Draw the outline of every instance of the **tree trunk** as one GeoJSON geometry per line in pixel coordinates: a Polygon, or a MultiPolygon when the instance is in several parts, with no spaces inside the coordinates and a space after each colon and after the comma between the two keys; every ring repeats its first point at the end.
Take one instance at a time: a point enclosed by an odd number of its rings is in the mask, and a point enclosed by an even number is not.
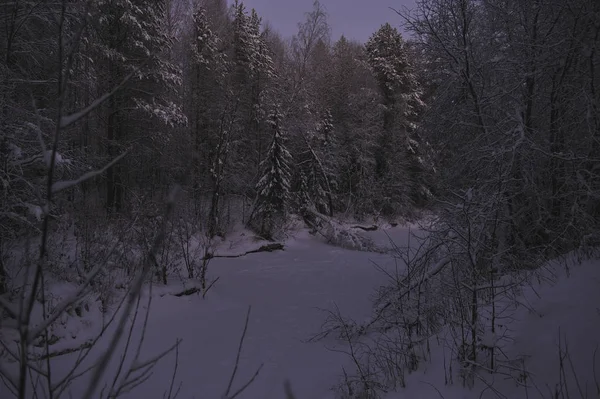
{"type": "MultiPolygon", "coordinates": [[[[106,208],[108,212],[120,212],[122,208],[123,194],[120,166],[116,165],[107,170],[107,189],[106,208]]],[[[107,133],[108,149],[107,153],[110,159],[114,159],[118,154],[118,147],[117,143],[120,138],[120,114],[118,96],[114,95],[109,100],[109,112],[107,133]]]]}
{"type": "Polygon", "coordinates": [[[1,236],[0,237],[0,295],[6,293],[7,287],[7,274],[4,263],[3,258],[3,240],[1,236]]]}

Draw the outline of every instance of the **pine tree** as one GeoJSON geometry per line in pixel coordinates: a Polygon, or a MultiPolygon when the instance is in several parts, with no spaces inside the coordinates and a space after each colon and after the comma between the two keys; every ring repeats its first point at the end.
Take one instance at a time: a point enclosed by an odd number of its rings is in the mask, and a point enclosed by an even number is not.
{"type": "Polygon", "coordinates": [[[274,111],[269,117],[269,123],[273,131],[273,138],[266,158],[263,165],[264,167],[262,177],[258,182],[256,188],[258,194],[255,207],[251,221],[261,235],[267,238],[272,238],[274,230],[278,223],[285,219],[290,193],[290,163],[292,158],[285,145],[285,140],[281,128],[281,120],[282,116],[277,106],[274,111]]]}

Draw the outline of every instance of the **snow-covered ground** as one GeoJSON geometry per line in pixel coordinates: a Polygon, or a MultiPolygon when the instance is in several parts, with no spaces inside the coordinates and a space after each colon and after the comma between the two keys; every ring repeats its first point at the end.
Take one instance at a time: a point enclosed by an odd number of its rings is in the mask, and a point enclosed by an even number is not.
{"type": "MultiPolygon", "coordinates": [[[[237,398],[283,398],[284,381],[289,380],[298,398],[334,398],[331,388],[338,381],[342,366],[350,360],[343,354],[326,347],[321,343],[305,343],[307,339],[319,332],[325,316],[324,310],[337,305],[344,314],[359,319],[365,319],[371,311],[370,297],[373,287],[385,283],[386,277],[374,266],[396,267],[388,255],[340,249],[323,243],[303,230],[285,242],[285,251],[251,254],[238,258],[216,258],[210,261],[209,274],[220,278],[205,299],[196,294],[187,296],[159,295],[167,291],[159,286],[155,287],[144,345],[144,352],[151,357],[180,340],[176,381],[181,383],[178,398],[218,398],[225,392],[234,364],[248,306],[253,307],[233,391],[247,381],[263,363],[257,380],[237,398]]],[[[154,368],[153,377],[126,397],[137,398],[161,397],[169,387],[173,372],[175,357],[172,353],[154,368]]],[[[406,242],[408,229],[400,228],[387,231],[398,242],[406,242]]],[[[232,250],[217,253],[241,253],[253,246],[242,243],[227,246],[232,250]]],[[[388,244],[388,236],[384,231],[370,233],[377,244],[388,244]]],[[[72,389],[73,397],[81,396],[87,380],[83,378],[72,389]]],[[[73,355],[54,360],[60,369],[73,362],[73,355]]],[[[100,342],[99,351],[107,349],[100,342]]]]}
{"type": "MultiPolygon", "coordinates": [[[[238,398],[284,398],[284,381],[289,380],[297,399],[322,399],[335,398],[332,387],[341,381],[342,365],[352,372],[351,360],[342,351],[345,345],[329,340],[308,344],[306,340],[319,331],[325,316],[324,310],[338,306],[343,314],[361,321],[370,315],[372,289],[386,282],[386,278],[373,264],[389,269],[398,267],[389,255],[346,250],[327,245],[301,230],[295,237],[288,240],[284,251],[251,254],[238,258],[214,258],[209,267],[211,277],[221,277],[205,299],[196,294],[178,297],[164,294],[167,290],[157,286],[152,297],[151,309],[142,350],[143,358],[150,358],[180,340],[174,391],[179,389],[178,398],[221,398],[226,389],[232,372],[248,306],[252,307],[250,319],[233,391],[242,385],[263,365],[257,378],[238,398]]],[[[552,269],[559,282],[555,285],[544,283],[526,291],[522,301],[526,305],[516,311],[512,334],[515,342],[506,349],[512,355],[531,355],[527,365],[544,397],[551,398],[551,391],[559,380],[558,339],[560,331],[566,339],[580,385],[589,398],[597,398],[594,373],[600,378],[600,353],[594,372],[593,361],[594,350],[600,343],[600,262],[589,261],[571,268],[571,276],[565,279],[563,268],[558,265],[552,269]]],[[[410,398],[462,398],[497,397],[490,389],[481,396],[483,386],[468,390],[462,387],[457,377],[453,386],[444,386],[443,348],[432,345],[432,359],[407,378],[407,388],[397,393],[388,393],[389,399],[410,398]]],[[[161,398],[170,385],[175,365],[175,353],[171,353],[156,366],[151,377],[125,398],[161,398]]],[[[388,244],[388,235],[400,246],[407,245],[409,228],[396,227],[368,233],[379,246],[388,244]]],[[[507,398],[530,398],[543,397],[530,388],[527,392],[499,375],[493,385],[507,398]]],[[[87,384],[85,376],[71,387],[72,398],[80,397],[87,384]]],[[[63,369],[74,360],[75,354],[54,359],[57,370],[63,369]]],[[[579,398],[577,385],[571,375],[569,385],[573,398],[579,398]]],[[[99,342],[96,354],[108,349],[105,343],[99,342]]]]}
{"type": "Polygon", "coordinates": [[[502,348],[508,358],[525,357],[525,369],[530,375],[525,384],[518,385],[514,379],[499,375],[491,377],[483,374],[493,384],[493,389],[482,383],[478,384],[471,390],[462,387],[459,378],[454,376],[454,385],[445,385],[444,351],[447,359],[449,354],[435,339],[431,340],[432,359],[417,372],[407,377],[407,387],[399,394],[391,394],[389,399],[410,398],[440,398],[451,399],[476,398],[555,399],[560,398],[583,399],[600,398],[600,260],[590,260],[580,263],[572,257],[566,261],[569,271],[565,270],[565,263],[551,262],[541,274],[540,280],[524,288],[522,295],[518,298],[521,306],[509,312],[512,319],[508,327],[509,343],[502,348]],[[563,359],[562,378],[559,355],[562,351],[563,359]]]}
{"type": "MultiPolygon", "coordinates": [[[[369,293],[370,289],[385,280],[370,261],[379,263],[390,262],[385,256],[339,249],[317,242],[311,237],[303,235],[287,242],[286,250],[272,253],[248,255],[242,258],[230,259],[215,259],[210,271],[221,278],[204,300],[197,296],[182,298],[169,297],[155,302],[148,337],[149,342],[168,342],[182,337],[179,378],[183,381],[180,398],[198,397],[215,398],[223,394],[233,367],[247,307],[252,305],[252,312],[241,361],[238,385],[248,379],[263,362],[263,367],[258,378],[239,398],[283,398],[283,381],[289,379],[298,398],[323,398],[331,396],[329,389],[341,371],[340,366],[347,360],[343,354],[332,352],[319,343],[311,344],[302,342],[318,331],[325,315],[318,308],[330,308],[334,303],[354,317],[366,317],[370,312],[369,293]]],[[[169,381],[171,364],[167,364],[163,372],[157,372],[151,392],[163,389],[169,381]]]]}

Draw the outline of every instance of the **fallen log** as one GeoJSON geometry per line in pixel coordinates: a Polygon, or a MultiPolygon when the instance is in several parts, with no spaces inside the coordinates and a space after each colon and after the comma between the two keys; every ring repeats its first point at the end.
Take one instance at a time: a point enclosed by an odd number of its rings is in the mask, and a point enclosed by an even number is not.
{"type": "Polygon", "coordinates": [[[361,229],[365,231],[373,231],[378,230],[379,227],[377,225],[367,226],[356,225],[351,227],[358,229],[361,229]]]}
{"type": "Polygon", "coordinates": [[[187,296],[196,293],[200,292],[200,288],[196,287],[191,287],[181,292],[174,294],[173,295],[177,297],[187,296]]]}
{"type": "Polygon", "coordinates": [[[260,247],[256,250],[253,250],[246,252],[246,254],[260,252],[272,252],[278,250],[282,250],[284,249],[284,245],[280,243],[270,243],[272,244],[267,244],[260,247]]]}
{"type": "Polygon", "coordinates": [[[263,245],[257,249],[251,250],[240,254],[228,255],[221,255],[210,253],[206,256],[201,259],[204,260],[215,258],[238,258],[250,254],[262,252],[271,252],[279,250],[284,250],[284,245],[280,243],[272,243],[263,245]]]}

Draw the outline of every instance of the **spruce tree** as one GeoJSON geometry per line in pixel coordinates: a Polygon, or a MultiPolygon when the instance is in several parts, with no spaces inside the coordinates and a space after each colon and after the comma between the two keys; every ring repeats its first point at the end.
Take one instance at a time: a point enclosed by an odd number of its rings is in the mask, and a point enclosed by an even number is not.
{"type": "Polygon", "coordinates": [[[193,191],[196,202],[200,200],[200,187],[215,184],[214,174],[210,172],[216,170],[210,159],[214,157],[214,149],[218,148],[219,134],[222,130],[220,122],[227,111],[227,88],[226,84],[229,62],[227,56],[221,50],[223,44],[221,39],[212,27],[213,21],[209,20],[208,11],[203,5],[195,10],[193,17],[192,35],[189,45],[189,71],[189,84],[187,88],[189,94],[187,115],[190,121],[189,128],[190,140],[193,145],[193,153],[192,157],[194,166],[193,191]]]}
{"type": "Polygon", "coordinates": [[[257,198],[254,212],[251,220],[252,224],[263,237],[271,239],[275,229],[286,217],[290,193],[290,169],[291,155],[285,145],[285,141],[281,126],[281,122],[282,116],[277,106],[274,111],[268,118],[269,123],[273,132],[273,138],[266,158],[263,163],[263,173],[256,187],[257,193],[257,198]]]}
{"type": "Polygon", "coordinates": [[[156,180],[164,180],[157,171],[156,161],[160,158],[160,152],[171,139],[170,127],[188,122],[172,94],[182,83],[180,70],[167,58],[173,41],[167,28],[166,4],[164,0],[143,1],[139,0],[100,0],[94,3],[95,11],[100,17],[89,32],[89,39],[99,60],[98,81],[107,84],[103,91],[109,90],[120,84],[124,77],[133,72],[133,76],[122,89],[109,98],[101,120],[105,122],[107,157],[114,158],[134,141],[137,155],[107,171],[106,206],[108,210],[120,210],[124,203],[125,187],[138,183],[138,188],[155,189],[156,180]]]}
{"type": "Polygon", "coordinates": [[[233,165],[234,169],[232,173],[236,175],[238,179],[235,185],[238,192],[242,192],[248,195],[253,195],[252,191],[261,173],[261,163],[265,157],[269,147],[270,137],[268,133],[266,104],[272,101],[268,99],[273,96],[271,90],[275,73],[272,56],[260,27],[261,19],[254,9],[247,13],[243,3],[236,1],[232,7],[233,14],[232,33],[232,64],[233,73],[231,90],[235,93],[235,115],[236,121],[233,127],[236,146],[231,150],[236,154],[235,158],[244,158],[246,162],[239,162],[233,165]]]}

